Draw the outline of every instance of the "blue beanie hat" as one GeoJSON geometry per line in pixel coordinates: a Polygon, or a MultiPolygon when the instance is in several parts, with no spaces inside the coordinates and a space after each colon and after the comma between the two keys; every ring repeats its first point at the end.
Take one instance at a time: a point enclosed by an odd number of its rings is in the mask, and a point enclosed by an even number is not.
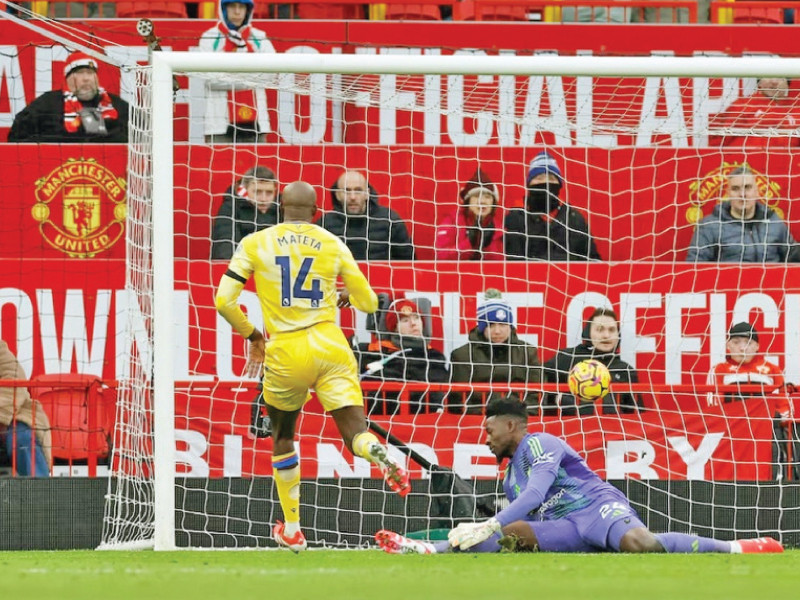
{"type": "Polygon", "coordinates": [[[543,173],[549,173],[555,175],[558,179],[562,188],[564,184],[564,180],[555,158],[545,151],[541,151],[531,162],[529,168],[526,184],[534,177],[543,173]]]}
{"type": "Polygon", "coordinates": [[[506,323],[514,327],[514,319],[512,307],[504,300],[500,299],[493,299],[478,307],[477,312],[477,317],[478,321],[477,328],[479,333],[483,333],[490,323],[506,323]]]}

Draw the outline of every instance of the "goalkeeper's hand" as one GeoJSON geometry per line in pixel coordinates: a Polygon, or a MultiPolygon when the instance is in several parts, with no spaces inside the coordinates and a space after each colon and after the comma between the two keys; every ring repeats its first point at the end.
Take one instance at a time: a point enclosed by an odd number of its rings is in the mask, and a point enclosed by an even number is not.
{"type": "Polygon", "coordinates": [[[448,540],[451,547],[466,550],[488,539],[495,533],[501,532],[502,527],[495,517],[488,520],[476,523],[462,523],[448,533],[448,540]]]}

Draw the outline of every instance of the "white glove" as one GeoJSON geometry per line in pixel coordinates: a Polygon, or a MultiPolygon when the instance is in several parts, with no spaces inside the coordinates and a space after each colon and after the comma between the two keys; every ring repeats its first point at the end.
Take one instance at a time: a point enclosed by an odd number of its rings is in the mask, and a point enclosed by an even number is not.
{"type": "Polygon", "coordinates": [[[448,533],[448,540],[451,547],[466,550],[488,539],[495,533],[500,532],[502,527],[495,517],[488,520],[476,523],[462,523],[448,533]]]}

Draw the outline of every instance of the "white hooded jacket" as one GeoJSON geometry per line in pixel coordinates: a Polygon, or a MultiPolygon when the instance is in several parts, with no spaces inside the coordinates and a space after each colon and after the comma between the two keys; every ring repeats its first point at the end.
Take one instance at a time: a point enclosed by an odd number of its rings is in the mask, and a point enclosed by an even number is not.
{"type": "MultiPolygon", "coordinates": [[[[233,87],[229,84],[211,80],[206,82],[203,121],[205,135],[221,135],[226,133],[229,125],[228,93],[233,87]]],[[[202,34],[199,43],[199,50],[207,52],[225,52],[226,36],[216,25],[202,34]]],[[[257,120],[260,133],[270,132],[270,127],[267,110],[266,94],[263,88],[256,88],[256,95],[257,120]]],[[[251,26],[247,41],[255,47],[257,52],[274,53],[275,49],[264,32],[251,26]]],[[[244,22],[240,28],[248,26],[252,20],[253,10],[253,0],[235,0],[245,4],[249,9],[244,22]]],[[[224,5],[230,4],[233,0],[219,0],[218,11],[220,22],[224,17],[224,5]]],[[[247,46],[239,47],[238,52],[247,52],[247,46]]]]}

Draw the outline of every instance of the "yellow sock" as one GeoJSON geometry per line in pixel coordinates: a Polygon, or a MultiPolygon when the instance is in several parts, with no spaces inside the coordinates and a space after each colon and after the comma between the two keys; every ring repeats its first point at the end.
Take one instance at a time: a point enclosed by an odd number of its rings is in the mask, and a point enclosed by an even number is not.
{"type": "Polygon", "coordinates": [[[273,475],[278,492],[279,501],[283,511],[287,534],[291,535],[297,528],[300,520],[299,505],[300,501],[300,472],[299,459],[296,452],[272,457],[273,475]]]}
{"type": "Polygon", "coordinates": [[[364,458],[372,462],[373,460],[369,452],[369,447],[374,443],[380,443],[377,437],[369,431],[365,431],[355,435],[352,442],[353,453],[357,456],[364,458]]]}

